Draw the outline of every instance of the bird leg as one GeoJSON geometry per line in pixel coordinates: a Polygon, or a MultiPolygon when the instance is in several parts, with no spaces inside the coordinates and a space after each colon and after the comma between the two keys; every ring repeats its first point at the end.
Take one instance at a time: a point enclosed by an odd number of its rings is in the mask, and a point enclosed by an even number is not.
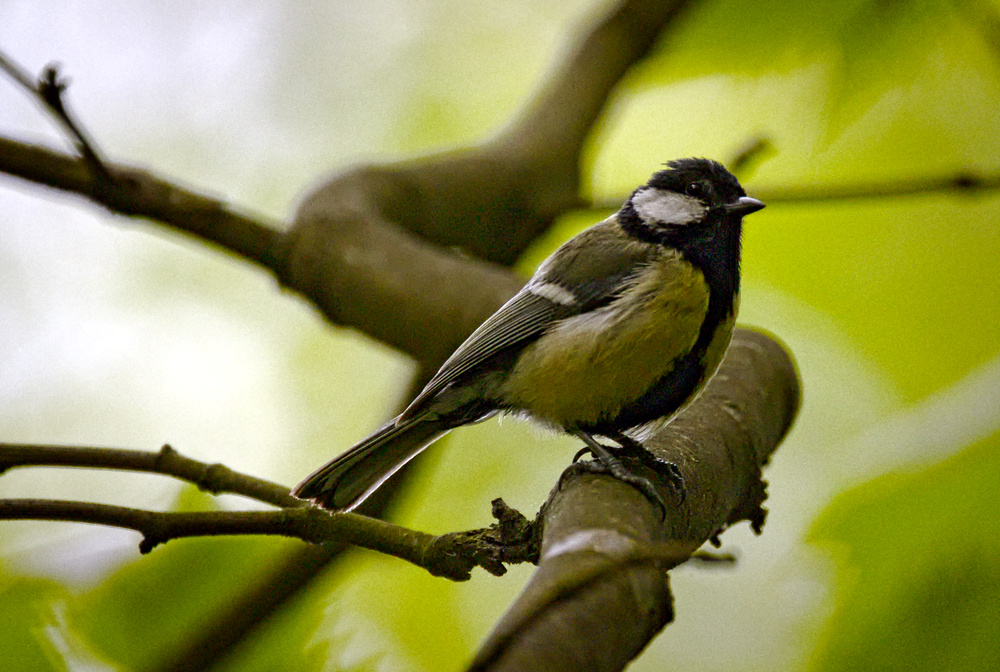
{"type": "MultiPolygon", "coordinates": [[[[661,518],[666,516],[666,506],[656,489],[648,479],[637,475],[627,469],[608,447],[601,444],[590,434],[581,430],[571,430],[572,434],[583,441],[596,460],[585,462],[577,462],[575,457],[570,472],[606,473],[634,487],[653,503],[657,505],[661,512],[661,518]]],[[[644,452],[642,445],[635,442],[644,452]]],[[[671,480],[672,487],[676,481],[671,480]]]]}
{"type": "Polygon", "coordinates": [[[620,447],[616,452],[619,457],[626,457],[635,459],[658,473],[667,479],[678,498],[678,503],[683,503],[686,497],[686,490],[684,478],[676,464],[658,456],[645,447],[642,443],[621,432],[616,432],[607,436],[618,443],[620,447]]]}

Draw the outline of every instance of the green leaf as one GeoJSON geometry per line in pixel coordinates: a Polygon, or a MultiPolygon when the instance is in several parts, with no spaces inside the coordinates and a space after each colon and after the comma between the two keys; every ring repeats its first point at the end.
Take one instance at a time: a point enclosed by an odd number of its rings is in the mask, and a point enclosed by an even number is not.
{"type": "Polygon", "coordinates": [[[937,62],[941,57],[938,48],[943,40],[961,39],[966,42],[973,34],[969,27],[957,24],[950,3],[934,0],[903,1],[897,0],[872,0],[858,6],[839,30],[836,40],[837,49],[834,55],[829,101],[828,138],[832,140],[874,107],[886,96],[893,95],[902,88],[910,88],[919,81],[928,62],[937,62]]]}
{"type": "MultiPolygon", "coordinates": [[[[300,542],[270,537],[213,537],[172,540],[111,574],[98,586],[73,600],[68,609],[69,621],[96,650],[127,668],[137,670],[152,668],[173,656],[173,648],[197,636],[203,628],[226,609],[235,596],[239,596],[276,562],[279,555],[300,542]]],[[[174,509],[184,511],[216,509],[216,501],[193,486],[185,486],[179,493],[174,509]]]]}
{"type": "Polygon", "coordinates": [[[814,60],[827,57],[836,48],[843,29],[871,0],[816,0],[809,2],[793,2],[789,0],[715,0],[694,4],[679,25],[673,28],[653,53],[627,80],[630,87],[660,86],[688,79],[721,74],[756,75],[802,65],[814,60]]]}
{"type": "Polygon", "coordinates": [[[1000,353],[1000,284],[997,280],[995,262],[1000,254],[1000,202],[995,196],[980,199],[942,195],[884,201],[768,208],[746,227],[744,268],[748,283],[763,282],[778,286],[832,317],[879,369],[889,374],[911,402],[954,382],[1000,353]]]}
{"type": "Polygon", "coordinates": [[[114,573],[96,588],[71,603],[69,611],[70,621],[97,650],[128,668],[138,670],[151,668],[171,657],[174,648],[194,637],[268,568],[272,565],[276,551],[290,543],[272,539],[244,538],[211,538],[207,539],[184,539],[172,541],[114,573]]]}
{"type": "Polygon", "coordinates": [[[68,669],[63,656],[53,641],[56,615],[66,595],[65,590],[53,581],[23,577],[13,578],[3,577],[0,581],[0,660],[0,668],[6,672],[25,672],[62,671],[68,669]]]}
{"type": "MultiPolygon", "coordinates": [[[[342,659],[347,639],[321,629],[324,623],[327,595],[323,587],[324,582],[321,578],[313,588],[298,595],[258,627],[252,636],[246,638],[224,659],[219,667],[219,672],[263,672],[291,670],[298,672],[318,672],[324,669],[328,660],[342,659]]],[[[363,670],[376,670],[375,664],[367,665],[363,662],[338,669],[363,670]]]]}
{"type": "Polygon", "coordinates": [[[1000,434],[995,434],[958,455],[920,473],[896,473],[879,478],[840,496],[815,524],[809,541],[828,549],[837,564],[838,584],[835,608],[810,670],[996,670],[997,643],[1000,639],[1000,479],[1000,434]]]}

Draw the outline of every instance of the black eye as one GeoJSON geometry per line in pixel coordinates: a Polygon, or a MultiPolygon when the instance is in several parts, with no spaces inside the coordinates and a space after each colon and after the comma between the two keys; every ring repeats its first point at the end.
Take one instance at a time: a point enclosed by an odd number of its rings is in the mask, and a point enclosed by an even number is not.
{"type": "Polygon", "coordinates": [[[690,182],[685,188],[685,192],[688,196],[695,197],[700,197],[704,194],[704,189],[703,185],[699,182],[690,182]]]}

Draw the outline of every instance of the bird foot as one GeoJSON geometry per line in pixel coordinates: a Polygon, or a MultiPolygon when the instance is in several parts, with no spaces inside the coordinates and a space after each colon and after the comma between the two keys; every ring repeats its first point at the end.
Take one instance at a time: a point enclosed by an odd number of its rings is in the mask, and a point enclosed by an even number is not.
{"type": "Polygon", "coordinates": [[[634,459],[647,466],[665,478],[678,499],[678,505],[686,500],[686,489],[685,480],[677,465],[654,454],[641,443],[622,433],[610,437],[621,447],[617,449],[609,449],[619,457],[624,457],[634,459]]]}
{"type": "Polygon", "coordinates": [[[561,489],[563,480],[567,475],[584,473],[599,474],[608,474],[634,487],[659,508],[661,521],[666,517],[666,506],[656,489],[649,480],[627,470],[619,461],[615,460],[609,464],[599,458],[597,460],[577,461],[564,471],[560,478],[559,486],[561,489]]]}
{"type": "Polygon", "coordinates": [[[588,433],[578,431],[573,433],[584,441],[586,448],[577,453],[570,469],[563,473],[563,478],[568,473],[600,473],[609,474],[620,480],[633,486],[660,509],[662,520],[666,515],[666,506],[656,489],[649,480],[630,471],[620,461],[619,456],[634,459],[646,465],[667,478],[672,490],[677,494],[678,503],[683,503],[685,495],[683,477],[675,465],[652,454],[639,443],[628,437],[611,437],[620,444],[620,448],[610,448],[599,443],[588,433]],[[577,461],[585,452],[590,452],[596,459],[592,461],[581,462],[577,461]]]}

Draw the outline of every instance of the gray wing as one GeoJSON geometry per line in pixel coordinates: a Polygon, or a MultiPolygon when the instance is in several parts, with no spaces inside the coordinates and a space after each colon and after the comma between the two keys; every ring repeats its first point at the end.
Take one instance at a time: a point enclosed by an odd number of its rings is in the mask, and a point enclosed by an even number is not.
{"type": "Polygon", "coordinates": [[[605,305],[617,297],[637,271],[648,262],[651,246],[620,247],[617,254],[594,253],[594,246],[588,244],[587,236],[595,227],[566,244],[535,277],[475,330],[441,367],[423,390],[399,417],[399,422],[411,419],[423,411],[435,396],[462,376],[487,363],[507,348],[537,338],[555,322],[605,305]],[[561,276],[562,281],[557,283],[550,279],[561,276]]]}
{"type": "Polygon", "coordinates": [[[474,331],[446,361],[424,389],[399,417],[397,422],[408,420],[419,414],[437,394],[466,374],[484,365],[508,348],[538,337],[556,321],[601,307],[617,297],[637,271],[648,262],[659,246],[630,240],[613,216],[569,240],[544,262],[530,282],[474,331]]]}
{"type": "Polygon", "coordinates": [[[482,365],[502,351],[523,341],[538,337],[555,321],[579,312],[577,307],[558,304],[549,299],[534,293],[529,289],[530,284],[521,290],[484,322],[456,349],[423,390],[399,417],[399,422],[416,416],[433,397],[464,374],[482,365]]]}

